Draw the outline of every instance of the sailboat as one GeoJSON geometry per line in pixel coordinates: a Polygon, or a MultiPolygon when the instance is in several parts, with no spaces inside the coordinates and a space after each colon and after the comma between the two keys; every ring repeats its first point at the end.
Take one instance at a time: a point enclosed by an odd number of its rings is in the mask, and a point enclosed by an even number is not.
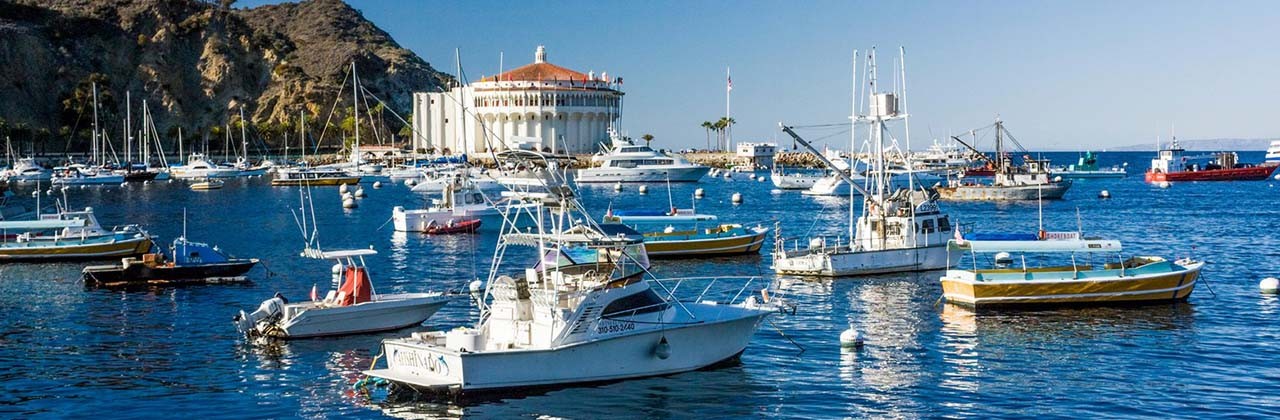
{"type": "MultiPolygon", "coordinates": [[[[306,166],[306,134],[305,130],[306,122],[304,113],[300,112],[299,137],[302,152],[300,166],[277,169],[271,182],[271,186],[329,186],[359,184],[362,179],[362,174],[339,165],[324,165],[316,167],[306,166]]],[[[357,121],[355,128],[356,139],[353,146],[358,150],[359,138],[359,125],[357,121]]],[[[353,85],[353,94],[354,102],[358,104],[358,94],[357,87],[353,85]]],[[[353,62],[352,73],[355,78],[355,68],[353,62]]]]}
{"type": "MultiPolygon", "coordinates": [[[[385,366],[364,373],[417,391],[461,394],[489,392],[525,387],[558,386],[688,372],[735,359],[744,351],[761,322],[780,307],[780,300],[745,292],[750,281],[720,301],[705,292],[711,286],[685,285],[688,290],[704,290],[704,294],[691,299],[677,299],[673,291],[694,280],[645,281],[649,265],[643,241],[634,235],[616,235],[602,225],[593,222],[561,175],[545,187],[546,193],[529,193],[540,205],[522,212],[536,221],[536,228],[524,231],[507,221],[494,254],[494,261],[483,290],[475,282],[479,315],[474,325],[443,331],[417,332],[408,337],[383,340],[381,353],[387,355],[385,366]],[[509,275],[505,274],[517,247],[533,248],[540,256],[534,264],[509,275]]],[[[522,167],[546,166],[548,162],[521,161],[522,167]]],[[[540,160],[537,154],[518,155],[540,160]]]]}
{"type": "MultiPolygon", "coordinates": [[[[946,247],[952,225],[949,218],[925,191],[908,176],[908,188],[894,188],[893,171],[886,171],[885,138],[888,133],[887,123],[901,119],[909,143],[908,115],[905,110],[905,69],[902,70],[903,92],[877,93],[875,52],[873,48],[867,59],[870,109],[864,115],[858,115],[858,106],[854,106],[853,124],[864,123],[869,125],[869,139],[872,156],[866,181],[861,185],[844,171],[834,171],[853,190],[865,197],[860,215],[854,224],[854,207],[851,202],[849,213],[850,223],[848,239],[811,238],[802,248],[796,244],[790,249],[785,248],[787,241],[776,228],[772,268],[776,273],[819,276],[844,276],[933,270],[946,268],[950,262],[946,247]]],[[[783,125],[781,129],[799,143],[812,151],[833,170],[835,166],[789,126],[783,125]]],[[[905,51],[900,49],[900,55],[905,59],[905,51]]]]}
{"type": "Polygon", "coordinates": [[[65,167],[56,168],[51,178],[51,182],[56,185],[120,184],[124,182],[124,176],[114,174],[104,168],[106,161],[106,156],[104,148],[105,141],[98,123],[98,105],[96,83],[92,83],[93,119],[92,150],[89,164],[72,164],[65,167]]]}

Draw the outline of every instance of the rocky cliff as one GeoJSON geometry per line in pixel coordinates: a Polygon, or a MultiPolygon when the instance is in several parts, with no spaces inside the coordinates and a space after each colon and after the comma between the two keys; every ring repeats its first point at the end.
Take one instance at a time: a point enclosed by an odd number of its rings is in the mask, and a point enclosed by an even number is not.
{"type": "MultiPolygon", "coordinates": [[[[88,137],[84,130],[91,124],[91,81],[98,85],[100,125],[119,139],[127,91],[132,98],[134,119],[138,118],[144,98],[162,136],[174,133],[179,126],[190,136],[216,134],[220,125],[236,121],[240,105],[261,141],[277,146],[283,131],[291,131],[299,111],[306,109],[309,120],[326,120],[336,100],[342,100],[333,119],[337,127],[351,105],[349,71],[354,61],[363,86],[372,94],[388,102],[389,108],[407,115],[412,91],[438,90],[452,79],[439,72],[340,0],[311,0],[245,9],[197,0],[0,0],[0,135],[10,134],[16,143],[31,140],[39,151],[81,150],[88,137]]],[[[399,127],[384,127],[393,133],[399,127]]]]}

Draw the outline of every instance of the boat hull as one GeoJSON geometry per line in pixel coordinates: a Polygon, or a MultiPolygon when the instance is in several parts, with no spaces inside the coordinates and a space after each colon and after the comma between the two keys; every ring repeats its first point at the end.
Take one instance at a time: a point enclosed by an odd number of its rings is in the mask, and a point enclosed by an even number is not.
{"type": "Polygon", "coordinates": [[[281,324],[282,338],[291,339],[355,334],[399,329],[419,324],[432,316],[441,308],[448,303],[449,298],[436,294],[420,294],[409,294],[378,295],[377,300],[349,306],[306,309],[281,324]]]}
{"type": "Polygon", "coordinates": [[[684,238],[674,238],[661,234],[646,234],[644,242],[648,256],[652,258],[698,258],[724,256],[758,253],[761,248],[769,230],[762,228],[748,230],[747,234],[733,236],[703,237],[695,235],[684,238]]]}
{"type": "Polygon", "coordinates": [[[777,258],[773,263],[774,273],[790,275],[837,277],[937,270],[945,269],[959,261],[960,253],[947,253],[945,242],[938,245],[926,247],[870,251],[851,252],[845,247],[843,251],[827,252],[814,250],[802,255],[777,258]]]}
{"type": "Polygon", "coordinates": [[[776,173],[771,176],[771,181],[776,188],[787,190],[804,190],[812,188],[817,182],[823,178],[822,176],[798,174],[778,174],[776,173]]]}
{"type": "Polygon", "coordinates": [[[151,238],[144,235],[122,238],[106,238],[47,240],[39,240],[27,242],[6,242],[0,246],[0,261],[46,261],[103,259],[139,256],[148,252],[154,246],[151,238]]]}
{"type": "Polygon", "coordinates": [[[1227,181],[1250,180],[1264,180],[1270,177],[1277,167],[1276,165],[1262,165],[1252,167],[1210,170],[1171,172],[1157,172],[1149,171],[1144,174],[1145,181],[1149,183],[1199,181],[1227,181]]]}
{"type": "Polygon", "coordinates": [[[1203,263],[1197,263],[1191,267],[1169,272],[1128,276],[1054,280],[1018,280],[982,281],[960,274],[949,272],[941,278],[945,298],[948,302],[974,308],[1011,307],[1037,307],[1063,305],[1095,305],[1156,303],[1184,300],[1192,293],[1203,263]]]}
{"type": "Polygon", "coordinates": [[[627,183],[660,182],[698,182],[710,171],[710,167],[700,166],[690,166],[686,167],[662,168],[592,168],[579,170],[574,182],[581,183],[610,183],[623,182],[627,183]]]}
{"type": "Polygon", "coordinates": [[[1043,199],[1053,200],[1062,199],[1070,187],[1069,181],[1044,185],[997,186],[983,185],[964,185],[953,187],[941,187],[934,188],[941,200],[962,201],[1023,201],[1043,199]]]}
{"type": "Polygon", "coordinates": [[[94,287],[114,287],[140,285],[199,283],[212,278],[230,278],[243,276],[259,262],[255,259],[238,260],[225,263],[207,264],[188,266],[150,266],[140,263],[134,263],[127,266],[119,265],[86,267],[82,273],[86,285],[94,287]]]}
{"type": "Polygon", "coordinates": [[[58,185],[101,185],[120,184],[125,182],[125,177],[121,175],[99,175],[97,176],[73,177],[56,177],[52,179],[51,183],[58,185]]]}
{"type": "Polygon", "coordinates": [[[1108,170],[1085,171],[1079,170],[1074,171],[1057,171],[1051,172],[1050,177],[1057,177],[1059,176],[1065,179],[1115,179],[1128,177],[1126,171],[1108,170]]]}
{"type": "Polygon", "coordinates": [[[546,349],[485,351],[462,353],[441,347],[419,344],[409,340],[387,340],[383,343],[388,368],[366,371],[368,375],[387,379],[422,392],[466,393],[603,382],[680,373],[701,369],[736,357],[744,351],[759,323],[769,312],[744,310],[739,316],[716,322],[698,323],[647,329],[642,332],[546,349]],[[666,359],[656,356],[654,349],[663,337],[668,341],[670,352],[666,359]]]}

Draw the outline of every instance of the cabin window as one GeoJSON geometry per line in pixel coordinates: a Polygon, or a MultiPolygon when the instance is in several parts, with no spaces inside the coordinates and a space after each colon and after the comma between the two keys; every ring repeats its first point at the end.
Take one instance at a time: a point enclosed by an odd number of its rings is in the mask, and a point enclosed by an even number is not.
{"type": "Polygon", "coordinates": [[[934,225],[933,221],[931,220],[925,220],[922,224],[922,229],[923,233],[930,233],[933,231],[934,225]]]}
{"type": "Polygon", "coordinates": [[[950,231],[952,228],[948,218],[944,216],[938,220],[938,231],[950,231]]]}
{"type": "Polygon", "coordinates": [[[628,316],[636,314],[648,313],[661,311],[666,309],[669,305],[651,289],[648,289],[643,292],[620,298],[608,304],[602,312],[602,317],[607,318],[613,316],[628,316]]]}

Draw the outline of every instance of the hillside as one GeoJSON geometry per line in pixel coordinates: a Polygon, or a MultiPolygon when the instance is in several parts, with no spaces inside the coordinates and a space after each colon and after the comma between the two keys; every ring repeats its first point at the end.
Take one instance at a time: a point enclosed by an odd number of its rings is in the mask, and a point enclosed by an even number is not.
{"type": "MultiPolygon", "coordinates": [[[[1184,149],[1196,151],[1259,151],[1266,150],[1272,140],[1270,139],[1247,139],[1221,138],[1219,139],[1201,139],[1179,140],[1179,143],[1184,149]]],[[[1111,148],[1110,151],[1151,151],[1155,149],[1157,145],[1153,142],[1148,144],[1141,144],[1111,148]]]]}
{"type": "Polygon", "coordinates": [[[36,149],[58,154],[64,149],[83,150],[88,141],[90,81],[98,84],[102,125],[114,138],[120,138],[126,90],[132,95],[134,119],[140,114],[141,100],[146,100],[161,135],[173,134],[180,125],[189,136],[218,134],[218,127],[234,119],[241,104],[260,139],[276,146],[301,109],[309,111],[309,120],[326,118],[336,99],[346,95],[342,110],[350,106],[350,83],[339,93],[353,60],[365,88],[404,115],[410,107],[411,92],[438,90],[452,79],[401,46],[359,12],[338,0],[312,0],[246,9],[233,9],[198,0],[18,0],[0,3],[0,135],[8,135],[21,145],[33,140],[36,149]]]}

